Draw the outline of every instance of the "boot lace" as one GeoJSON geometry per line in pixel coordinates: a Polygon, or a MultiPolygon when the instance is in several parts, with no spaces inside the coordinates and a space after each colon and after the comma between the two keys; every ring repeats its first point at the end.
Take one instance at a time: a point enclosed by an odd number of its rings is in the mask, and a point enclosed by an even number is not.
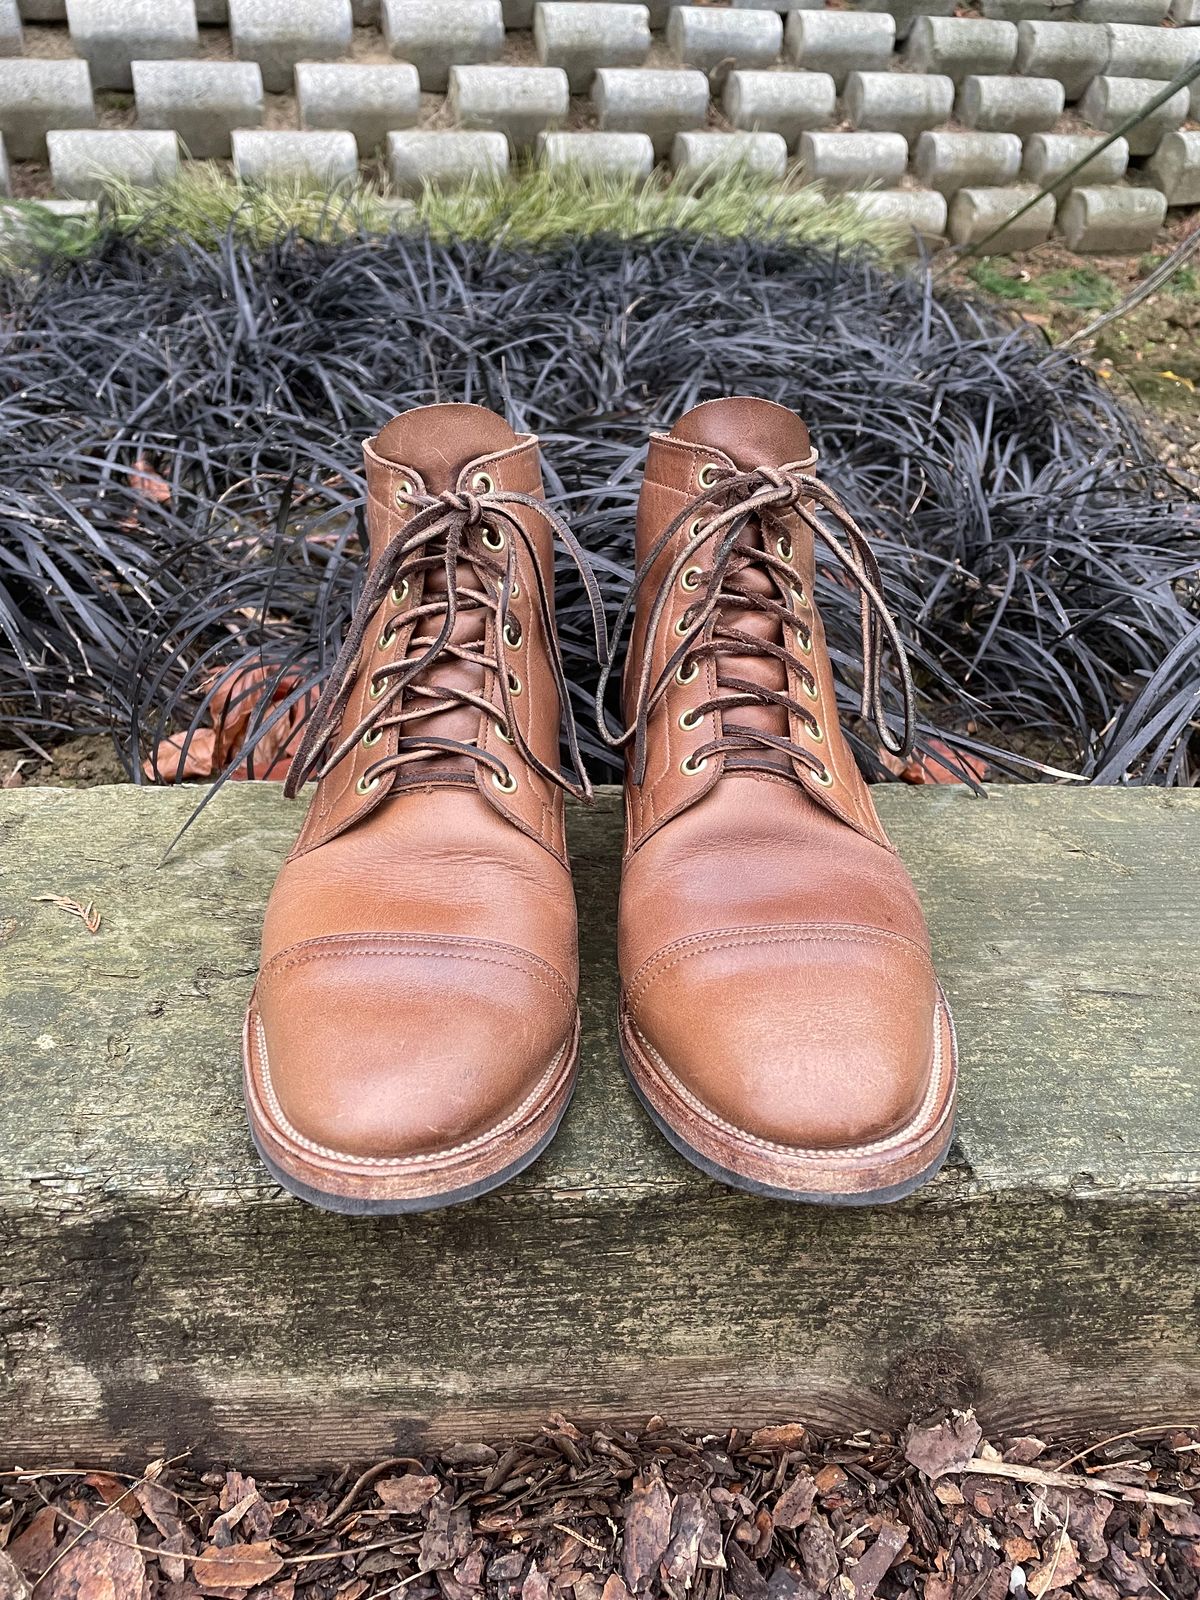
{"type": "Polygon", "coordinates": [[[364,793],[387,773],[438,753],[464,757],[491,770],[497,787],[509,793],[516,781],[504,760],[472,742],[448,738],[421,729],[421,721],[453,707],[469,707],[494,718],[497,707],[482,693],[465,686],[421,681],[438,661],[456,660],[499,680],[504,711],[496,730],[537,773],[578,798],[591,799],[592,787],[582,761],[551,604],[531,537],[514,510],[519,506],[535,511],[556,535],[578,570],[592,611],[598,661],[607,657],[607,635],[602,600],[587,558],[569,527],[540,499],[517,491],[492,489],[485,493],[406,494],[399,497],[416,508],[414,516],[389,543],[371,569],[350,626],[288,774],[284,792],[293,797],[310,776],[324,777],[361,741],[374,744],[388,728],[400,729],[394,754],[384,756],[363,772],[364,793]],[[536,596],[571,762],[568,773],[545,765],[523,737],[513,706],[514,680],[503,658],[503,643],[520,644],[519,624],[508,617],[517,577],[517,543],[527,550],[536,580],[536,596]],[[334,744],[358,676],[364,640],[382,615],[384,641],[401,625],[414,624],[404,656],[380,665],[371,673],[370,707],[361,720],[334,744]],[[469,610],[490,613],[494,619],[490,652],[486,638],[454,643],[451,637],[458,618],[469,610]],[[441,568],[445,588],[424,592],[420,603],[398,613],[415,577],[441,568]],[[482,529],[482,550],[466,550],[465,538],[472,529],[482,529]],[[462,567],[468,567],[484,582],[478,586],[467,581],[462,567]]]}
{"type": "Polygon", "coordinates": [[[781,514],[793,510],[855,587],[859,595],[863,667],[860,711],[873,724],[884,747],[895,755],[908,755],[914,734],[914,689],[903,642],[881,592],[881,572],[866,535],[830,488],[812,473],[816,455],[786,468],[765,467],[745,472],[723,471],[666,526],[641,564],[614,626],[612,645],[601,674],[595,709],[601,737],[614,750],[633,742],[632,779],[640,785],[645,775],[649,718],[677,673],[694,676],[694,664],[708,657],[716,661],[718,693],[693,709],[694,717],[721,712],[721,735],[692,753],[696,765],[711,755],[760,749],[778,751],[808,767],[822,783],[830,781],[828,771],[812,753],[786,737],[729,719],[741,707],[777,706],[800,717],[819,737],[819,727],[810,709],[790,695],[723,671],[723,657],[754,656],[780,661],[815,694],[818,680],[804,658],[811,653],[812,630],[785,601],[799,586],[795,570],[778,550],[790,554],[790,537],[781,514]],[[623,632],[638,595],[660,555],[686,524],[689,534],[663,578],[652,603],[629,726],[615,733],[609,726],[603,702],[623,632]],[[681,580],[697,594],[676,624],[682,640],[653,679],[654,648],[675,583],[681,580]],[[882,700],[883,640],[891,651],[902,698],[902,736],[892,734],[882,700]],[[778,620],[783,644],[751,634],[726,619],[729,609],[763,612],[778,620]],[[778,592],[770,595],[745,586],[738,578],[752,566],[771,575],[778,592]],[[713,540],[708,569],[693,564],[699,551],[713,540]],[[821,520],[813,506],[829,514],[845,542],[821,520]],[[763,530],[761,548],[746,531],[755,521],[763,530]],[[789,629],[796,633],[797,650],[787,648],[789,629]]]}

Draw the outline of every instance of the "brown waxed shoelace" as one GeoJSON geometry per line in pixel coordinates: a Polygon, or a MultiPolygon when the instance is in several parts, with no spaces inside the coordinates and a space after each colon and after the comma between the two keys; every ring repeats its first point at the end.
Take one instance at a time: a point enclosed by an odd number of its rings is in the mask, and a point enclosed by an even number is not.
{"type": "Polygon", "coordinates": [[[419,681],[437,661],[449,658],[497,675],[503,699],[504,733],[528,766],[576,797],[590,799],[593,791],[581,757],[553,613],[532,539],[512,508],[520,505],[536,511],[560,541],[578,570],[591,606],[599,662],[608,658],[607,631],[599,589],[584,552],[566,523],[539,498],[516,491],[495,490],[480,494],[449,492],[434,496],[415,493],[404,496],[417,513],[389,543],[370,572],[348,632],[288,773],[284,792],[293,797],[310,776],[324,777],[364,736],[391,726],[401,729],[395,754],[379,758],[363,776],[376,779],[436,752],[462,756],[490,768],[503,785],[512,781],[506,762],[473,743],[405,730],[422,719],[454,707],[471,707],[490,717],[497,708],[481,694],[466,688],[419,681]],[[515,628],[507,615],[516,577],[515,540],[529,552],[536,579],[538,606],[572,765],[570,774],[548,767],[528,745],[514,713],[509,673],[503,657],[503,640],[515,628]],[[370,629],[389,599],[417,576],[440,567],[444,573],[445,589],[425,594],[420,603],[386,621],[385,633],[399,624],[417,623],[408,648],[420,652],[377,667],[371,679],[379,701],[328,754],[358,676],[359,657],[370,629]],[[455,644],[450,640],[458,616],[469,609],[494,612],[494,652],[488,655],[485,639],[455,644]],[[479,526],[495,534],[509,533],[506,552],[466,550],[465,535],[479,526]],[[497,585],[495,592],[466,585],[459,576],[460,561],[497,585]]]}
{"type": "MultiPolygon", "coordinates": [[[[611,648],[597,689],[596,712],[601,738],[615,750],[633,741],[633,780],[645,780],[648,721],[674,674],[686,663],[707,655],[717,660],[719,694],[695,709],[696,716],[751,706],[778,705],[816,727],[811,711],[788,695],[747,680],[720,676],[722,655],[755,655],[777,659],[815,688],[815,678],[802,659],[781,645],[720,624],[719,610],[723,605],[769,613],[800,633],[806,647],[812,643],[809,629],[781,599],[736,587],[736,573],[751,564],[769,573],[785,592],[797,586],[794,568],[767,548],[766,525],[781,512],[793,509],[852,581],[859,592],[863,658],[862,715],[872,721],[886,750],[905,757],[911,748],[914,729],[913,683],[903,643],[881,592],[881,573],[866,536],[834,493],[812,473],[816,455],[785,468],[764,467],[747,472],[727,472],[685,506],[657,538],[640,567],[614,625],[611,648]],[[627,620],[654,564],[678,531],[706,505],[712,514],[697,519],[685,543],[661,581],[648,621],[632,720],[620,734],[609,729],[602,704],[627,620]],[[697,596],[681,617],[682,639],[652,683],[653,651],[674,584],[707,542],[714,540],[710,567],[696,578],[697,596]],[[898,741],[888,726],[883,704],[881,633],[892,651],[900,683],[903,709],[903,735],[898,741]],[[757,516],[764,525],[763,549],[740,541],[748,522],[757,516]],[[804,502],[810,501],[831,515],[847,537],[845,546],[804,502]]],[[[828,773],[812,753],[790,740],[762,729],[724,722],[722,734],[693,753],[694,764],[716,754],[760,748],[779,751],[809,767],[822,782],[828,773]]]]}

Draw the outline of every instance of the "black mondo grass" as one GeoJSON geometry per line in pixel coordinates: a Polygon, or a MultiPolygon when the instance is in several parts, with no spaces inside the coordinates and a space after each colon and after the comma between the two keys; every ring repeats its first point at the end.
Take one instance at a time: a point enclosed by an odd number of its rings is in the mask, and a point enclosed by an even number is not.
{"type": "MultiPolygon", "coordinates": [[[[1135,419],[1086,367],[1051,350],[1041,335],[965,299],[935,296],[927,273],[894,274],[864,257],[757,240],[707,241],[674,234],[626,242],[590,237],[538,251],[401,234],[318,245],[290,237],[257,249],[228,238],[219,250],[112,237],[84,257],[0,281],[4,326],[0,427],[5,491],[0,509],[0,716],[4,742],[41,747],[67,733],[113,729],[135,776],[166,735],[206,728],[213,696],[232,681],[253,698],[252,738],[308,694],[329,666],[353,602],[361,554],[361,440],[396,411],[433,401],[476,400],[543,438],[546,489],[590,553],[612,620],[631,575],[634,512],[647,436],[702,399],[753,392],[795,407],[811,424],[824,476],[873,538],[918,681],[921,741],[984,757],[995,775],[1075,774],[1101,782],[1195,783],[1200,762],[1200,501],[1156,460],[1135,419]]],[[[617,776],[590,723],[597,669],[585,596],[563,568],[558,615],[571,691],[594,778],[617,776]]],[[[858,613],[850,590],[825,578],[821,599],[856,748],[870,774],[883,776],[873,745],[855,725],[858,613]]]]}

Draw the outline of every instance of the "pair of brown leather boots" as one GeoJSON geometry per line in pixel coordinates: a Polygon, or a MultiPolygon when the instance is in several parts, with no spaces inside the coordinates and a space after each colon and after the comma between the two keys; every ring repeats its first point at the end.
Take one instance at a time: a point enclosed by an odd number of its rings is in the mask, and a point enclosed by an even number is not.
{"type": "MultiPolygon", "coordinates": [[[[577,923],[564,831],[564,791],[586,795],[553,615],[554,535],[574,557],[603,635],[603,610],[583,552],[541,496],[537,440],[476,405],[440,405],[399,415],[365,446],[371,564],[354,620],[288,780],[291,793],[315,773],[316,797],[270,899],[245,1038],[245,1090],[252,1135],[268,1168],[288,1190],[324,1208],[355,1213],[413,1212],[466,1200],[497,1186],[532,1162],[553,1137],[572,1092],[579,1051],[577,923]],[[576,773],[562,774],[559,739],[564,722],[576,773]]],[[[831,665],[813,595],[817,553],[858,592],[863,620],[863,709],[891,745],[880,697],[880,654],[885,639],[901,668],[908,721],[912,688],[866,538],[816,476],[807,429],[789,410],[758,398],[709,401],[651,440],[637,519],[637,574],[625,612],[634,618],[623,686],[627,752],[626,841],[620,904],[621,1055],[644,1106],[675,1149],[722,1182],[766,1196],[836,1204],[880,1203],[908,1193],[935,1172],[950,1142],[956,1073],[954,1039],[914,887],[885,835],[838,723],[831,665]]]]}

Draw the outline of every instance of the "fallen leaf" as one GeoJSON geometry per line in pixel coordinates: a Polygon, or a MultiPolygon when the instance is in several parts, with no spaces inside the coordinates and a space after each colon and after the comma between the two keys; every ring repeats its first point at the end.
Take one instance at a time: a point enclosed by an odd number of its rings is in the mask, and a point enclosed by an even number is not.
{"type": "Polygon", "coordinates": [[[33,1580],[39,1578],[53,1559],[57,1546],[56,1532],[58,1513],[54,1506],[45,1506],[38,1510],[27,1525],[8,1547],[8,1554],[25,1576],[33,1580]]]}
{"type": "Polygon", "coordinates": [[[171,498],[171,490],[166,480],[153,470],[148,460],[139,456],[130,475],[130,483],[134,492],[150,500],[161,504],[169,502],[171,498]]]}
{"type": "Polygon", "coordinates": [[[670,1540],[671,1518],[671,1501],[659,1469],[655,1466],[648,1477],[636,1476],[632,1492],[626,1504],[622,1565],[624,1581],[632,1594],[636,1594],[648,1586],[666,1551],[670,1540]]]}
{"type": "Polygon", "coordinates": [[[973,1410],[964,1412],[955,1411],[936,1425],[912,1429],[905,1444],[905,1458],[933,1481],[949,1472],[961,1472],[973,1458],[982,1436],[982,1429],[976,1420],[973,1410]]]}
{"type": "Polygon", "coordinates": [[[604,1584],[601,1594],[601,1600],[630,1600],[629,1591],[620,1575],[614,1572],[609,1575],[604,1584]]]}
{"type": "Polygon", "coordinates": [[[110,1509],[101,1514],[37,1584],[37,1600],[149,1600],[150,1588],[146,1575],[144,1557],[136,1547],[136,1524],[120,1510],[110,1509]]]}
{"type": "Polygon", "coordinates": [[[375,1491],[384,1506],[389,1510],[405,1515],[415,1514],[430,1502],[440,1487],[437,1477],[411,1474],[380,1479],[374,1486],[375,1491]]]}
{"type": "Polygon", "coordinates": [[[283,1563],[270,1541],[237,1544],[221,1547],[208,1545],[200,1553],[193,1567],[193,1577],[203,1592],[227,1600],[239,1600],[251,1587],[269,1582],[281,1570],[283,1563]]]}
{"type": "Polygon", "coordinates": [[[914,750],[906,759],[885,750],[880,752],[880,759],[885,768],[903,781],[913,785],[965,783],[968,776],[978,783],[984,782],[987,772],[987,764],[982,759],[956,750],[946,741],[932,738],[922,750],[914,750]]]}
{"type": "MultiPolygon", "coordinates": [[[[285,777],[301,738],[310,705],[307,695],[291,707],[268,732],[257,737],[252,754],[237,762],[252,725],[261,726],[298,687],[302,679],[294,672],[278,676],[266,666],[228,668],[206,682],[207,701],[206,714],[212,726],[193,730],[184,753],[185,734],[172,734],[159,741],[152,757],[142,764],[147,780],[168,783],[213,777],[232,765],[230,775],[235,781],[253,778],[279,780],[285,777]]],[[[491,1447],[463,1446],[462,1450],[475,1451],[491,1447]]]]}
{"type": "Polygon", "coordinates": [[[1053,1544],[1048,1558],[1028,1573],[1026,1583],[1028,1591],[1037,1600],[1044,1594],[1052,1590],[1068,1588],[1083,1571],[1075,1544],[1063,1533],[1053,1544]]]}
{"type": "MultiPolygon", "coordinates": [[[[66,897],[48,894],[35,897],[35,903],[48,903],[67,913],[82,920],[88,932],[95,935],[101,926],[101,917],[94,904],[90,901],[86,905],[66,897]]],[[[127,1491],[126,1486],[107,1475],[94,1474],[86,1481],[91,1482],[91,1478],[105,1478],[115,1489],[117,1499],[123,1499],[127,1491]]],[[[98,1491],[107,1499],[103,1491],[98,1491]]]]}

